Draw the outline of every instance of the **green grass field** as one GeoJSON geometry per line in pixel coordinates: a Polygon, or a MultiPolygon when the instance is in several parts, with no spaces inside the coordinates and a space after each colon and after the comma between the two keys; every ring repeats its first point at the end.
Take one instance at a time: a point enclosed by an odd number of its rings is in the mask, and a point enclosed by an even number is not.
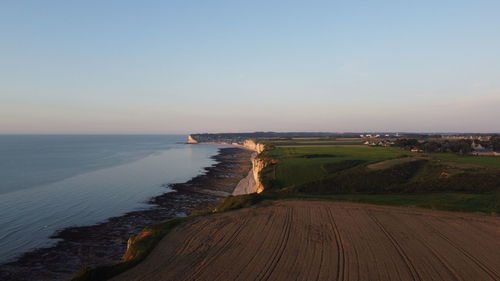
{"type": "Polygon", "coordinates": [[[429,154],[434,158],[444,160],[457,162],[461,163],[470,164],[488,167],[493,168],[500,169],[500,157],[490,156],[465,156],[448,153],[438,153],[434,154],[429,154]]]}
{"type": "Polygon", "coordinates": [[[278,160],[278,164],[270,171],[276,179],[277,187],[283,187],[291,185],[295,185],[318,179],[330,173],[324,168],[327,163],[336,163],[348,160],[361,160],[368,163],[412,155],[398,148],[371,147],[369,146],[357,147],[291,147],[289,148],[281,147],[270,150],[268,155],[273,158],[278,160]],[[324,157],[304,158],[308,155],[316,155],[324,157]]]}
{"type": "Polygon", "coordinates": [[[318,145],[310,147],[273,147],[262,154],[263,158],[272,159],[274,164],[268,166],[261,173],[261,179],[266,189],[262,197],[272,193],[279,198],[318,198],[361,202],[378,204],[412,206],[451,210],[490,212],[500,212],[500,172],[492,168],[500,168],[500,158],[455,155],[451,154],[417,154],[405,151],[395,147],[373,147],[369,146],[349,147],[327,147],[318,145]]]}

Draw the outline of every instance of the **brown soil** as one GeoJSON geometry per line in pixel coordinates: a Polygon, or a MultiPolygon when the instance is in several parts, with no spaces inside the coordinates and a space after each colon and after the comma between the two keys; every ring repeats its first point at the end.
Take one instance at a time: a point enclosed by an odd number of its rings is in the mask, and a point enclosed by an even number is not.
{"type": "Polygon", "coordinates": [[[427,280],[500,280],[500,218],[461,213],[456,213],[409,208],[377,206],[344,202],[310,201],[282,201],[196,219],[190,223],[176,229],[161,242],[144,262],[112,280],[427,280]]]}

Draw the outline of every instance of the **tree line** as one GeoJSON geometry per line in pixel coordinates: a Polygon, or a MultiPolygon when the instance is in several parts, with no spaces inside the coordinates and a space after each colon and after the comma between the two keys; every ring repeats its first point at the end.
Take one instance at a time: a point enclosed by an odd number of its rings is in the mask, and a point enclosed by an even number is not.
{"type": "MultiPolygon", "coordinates": [[[[468,154],[474,150],[472,146],[473,140],[469,139],[447,140],[426,140],[411,138],[405,138],[403,139],[399,139],[395,141],[395,145],[407,150],[416,149],[421,150],[427,153],[438,153],[442,152],[444,153],[448,152],[451,153],[468,154]]],[[[488,140],[474,140],[475,143],[480,145],[486,149],[496,151],[500,151],[500,136],[493,136],[488,140]]]]}

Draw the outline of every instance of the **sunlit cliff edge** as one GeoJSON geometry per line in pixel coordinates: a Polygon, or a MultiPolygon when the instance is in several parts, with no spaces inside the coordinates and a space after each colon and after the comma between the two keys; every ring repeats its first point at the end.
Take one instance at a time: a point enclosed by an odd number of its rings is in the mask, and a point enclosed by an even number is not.
{"type": "Polygon", "coordinates": [[[242,143],[230,142],[226,141],[208,140],[205,141],[196,139],[196,136],[188,135],[187,143],[191,144],[204,143],[217,143],[226,144],[230,143],[234,145],[240,146],[250,150],[255,151],[251,158],[252,164],[252,168],[249,173],[245,178],[241,180],[235,188],[233,195],[239,195],[255,193],[260,193],[265,189],[260,179],[260,173],[266,166],[266,162],[257,156],[265,150],[265,144],[259,142],[254,139],[245,139],[242,143]]]}
{"type": "Polygon", "coordinates": [[[189,135],[187,141],[187,143],[191,144],[195,144],[199,142],[191,136],[192,135],[189,135]]]}

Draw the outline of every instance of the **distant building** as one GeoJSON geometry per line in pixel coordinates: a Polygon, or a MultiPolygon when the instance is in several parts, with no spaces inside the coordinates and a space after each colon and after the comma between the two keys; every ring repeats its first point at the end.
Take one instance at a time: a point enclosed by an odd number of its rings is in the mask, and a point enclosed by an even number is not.
{"type": "Polygon", "coordinates": [[[474,152],[489,152],[492,151],[485,148],[480,144],[476,144],[474,140],[471,145],[471,149],[472,148],[474,152]]]}
{"type": "Polygon", "coordinates": [[[490,149],[485,148],[480,144],[476,144],[474,140],[473,143],[471,145],[472,150],[471,154],[477,156],[500,156],[500,152],[496,152],[490,149]]]}

